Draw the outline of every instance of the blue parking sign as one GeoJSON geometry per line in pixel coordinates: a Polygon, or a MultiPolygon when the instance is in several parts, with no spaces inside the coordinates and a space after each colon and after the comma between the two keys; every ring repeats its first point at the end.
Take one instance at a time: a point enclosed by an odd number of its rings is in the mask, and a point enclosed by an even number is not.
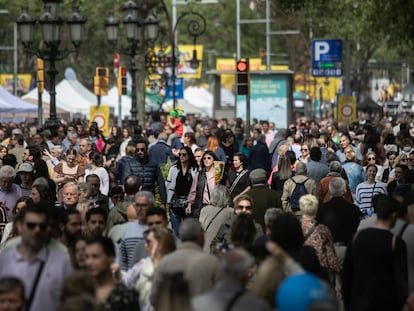
{"type": "Polygon", "coordinates": [[[315,77],[338,77],[342,76],[342,40],[332,40],[318,39],[312,41],[312,75],[315,77]]]}
{"type": "MultiPolygon", "coordinates": [[[[183,99],[184,97],[184,79],[182,78],[175,78],[175,99],[183,99]]],[[[166,98],[167,100],[172,99],[173,99],[173,89],[172,80],[170,76],[168,79],[166,98]]]]}

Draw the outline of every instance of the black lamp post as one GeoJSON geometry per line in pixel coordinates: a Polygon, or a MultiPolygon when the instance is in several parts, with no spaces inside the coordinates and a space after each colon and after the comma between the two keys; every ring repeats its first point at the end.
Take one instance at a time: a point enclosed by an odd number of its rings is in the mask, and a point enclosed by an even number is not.
{"type": "MultiPolygon", "coordinates": [[[[155,15],[154,16],[151,9],[159,4],[161,0],[140,0],[140,7],[132,0],[128,0],[123,7],[126,13],[122,23],[123,23],[125,31],[125,37],[127,42],[127,46],[121,46],[121,53],[129,56],[130,65],[128,68],[132,79],[131,88],[131,126],[135,126],[138,120],[137,115],[138,109],[141,126],[144,124],[145,102],[137,102],[137,91],[145,89],[137,84],[137,73],[138,69],[136,56],[145,54],[146,49],[157,39],[159,22],[155,15]]],[[[108,18],[105,23],[108,42],[115,47],[119,39],[118,31],[119,27],[119,22],[112,13],[108,18]]]]}
{"type": "Polygon", "coordinates": [[[200,62],[197,58],[196,42],[197,38],[205,32],[206,28],[206,21],[204,17],[200,14],[192,10],[180,15],[175,24],[171,35],[172,39],[172,77],[171,76],[172,87],[173,109],[177,108],[176,107],[176,77],[177,79],[176,66],[177,61],[176,58],[176,49],[178,46],[175,39],[176,31],[177,26],[181,23],[186,21],[187,25],[187,31],[189,35],[193,37],[193,45],[194,45],[192,58],[190,61],[190,65],[192,69],[198,69],[200,62]]]}
{"type": "Polygon", "coordinates": [[[56,76],[58,72],[55,66],[55,62],[63,59],[73,52],[77,52],[82,40],[84,23],[87,20],[81,16],[77,7],[73,6],[73,11],[66,20],[59,15],[59,5],[63,0],[43,0],[44,4],[44,11],[38,20],[30,17],[27,6],[22,8],[22,13],[18,18],[16,22],[18,27],[19,37],[21,42],[24,47],[26,53],[33,54],[49,63],[47,73],[49,77],[50,107],[50,116],[46,123],[47,128],[55,128],[59,127],[59,122],[56,115],[56,76]],[[61,31],[62,25],[66,22],[69,27],[71,41],[75,49],[70,51],[68,48],[60,49],[61,37],[61,31]],[[42,36],[42,42],[38,48],[32,49],[34,30],[36,23],[40,24],[42,36]]]}

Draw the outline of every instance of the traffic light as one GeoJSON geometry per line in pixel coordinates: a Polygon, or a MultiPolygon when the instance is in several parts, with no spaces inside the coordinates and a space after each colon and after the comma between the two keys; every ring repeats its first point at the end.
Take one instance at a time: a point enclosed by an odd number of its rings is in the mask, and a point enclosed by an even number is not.
{"type": "Polygon", "coordinates": [[[250,77],[249,66],[249,62],[250,61],[247,60],[243,61],[237,61],[236,63],[237,75],[237,95],[250,95],[250,77]]]}
{"type": "Polygon", "coordinates": [[[109,81],[109,69],[106,67],[96,67],[96,71],[94,79],[94,94],[97,96],[104,96],[108,95],[109,81]]]}
{"type": "Polygon", "coordinates": [[[126,95],[127,93],[127,68],[125,67],[119,67],[118,70],[118,94],[119,96],[126,95]]]}
{"type": "Polygon", "coordinates": [[[38,93],[43,93],[44,89],[44,63],[43,59],[39,58],[37,58],[37,83],[38,93]]]}

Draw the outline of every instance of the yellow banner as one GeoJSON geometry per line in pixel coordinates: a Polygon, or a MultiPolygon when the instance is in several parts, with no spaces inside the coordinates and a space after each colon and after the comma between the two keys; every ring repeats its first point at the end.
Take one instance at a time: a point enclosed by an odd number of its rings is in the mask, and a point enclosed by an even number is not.
{"type": "Polygon", "coordinates": [[[340,125],[345,124],[349,124],[357,120],[356,108],[356,97],[354,96],[338,96],[338,124],[340,125]]]}
{"type": "MultiPolygon", "coordinates": [[[[200,79],[201,77],[203,58],[203,45],[178,45],[175,57],[176,57],[177,65],[176,70],[178,77],[183,78],[187,78],[200,79]],[[199,64],[195,66],[196,63],[192,62],[192,61],[195,55],[199,64]],[[196,53],[194,56],[194,50],[196,53]]],[[[172,73],[172,51],[171,46],[164,47],[156,46],[153,51],[158,59],[162,59],[161,63],[158,64],[157,71],[159,73],[167,73],[170,77],[172,73]]],[[[155,80],[160,79],[160,75],[154,74],[149,77],[150,80],[155,80]]]]}
{"type": "MultiPolygon", "coordinates": [[[[22,92],[23,93],[27,93],[29,90],[32,75],[28,74],[18,74],[17,79],[16,87],[16,91],[22,92]]],[[[1,85],[6,89],[11,92],[13,89],[13,74],[0,74],[0,85],[1,85]]]]}
{"type": "Polygon", "coordinates": [[[322,96],[324,101],[331,101],[335,99],[335,96],[339,89],[340,78],[324,77],[319,77],[305,76],[301,74],[294,74],[294,92],[302,92],[308,95],[311,100],[318,99],[318,88],[322,86],[322,96]]]}
{"type": "Polygon", "coordinates": [[[90,114],[89,121],[90,123],[96,121],[99,128],[99,130],[103,131],[103,135],[106,137],[109,136],[109,132],[110,112],[110,107],[108,106],[103,105],[99,106],[90,106],[90,114]]]}

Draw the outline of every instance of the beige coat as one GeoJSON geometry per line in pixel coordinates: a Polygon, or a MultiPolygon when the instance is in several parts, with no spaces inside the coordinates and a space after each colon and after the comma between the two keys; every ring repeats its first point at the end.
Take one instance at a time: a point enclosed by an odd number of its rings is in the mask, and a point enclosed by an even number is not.
{"type": "MultiPolygon", "coordinates": [[[[284,184],[282,196],[281,200],[282,202],[282,207],[285,212],[290,212],[291,210],[289,199],[294,190],[296,186],[296,185],[291,179],[287,179],[285,183],[284,184]]],[[[317,189],[315,181],[308,177],[304,175],[297,175],[293,176],[294,181],[298,183],[302,183],[306,178],[309,178],[307,182],[306,180],[305,187],[307,190],[308,194],[312,194],[316,196],[317,194],[317,189]]]]}

